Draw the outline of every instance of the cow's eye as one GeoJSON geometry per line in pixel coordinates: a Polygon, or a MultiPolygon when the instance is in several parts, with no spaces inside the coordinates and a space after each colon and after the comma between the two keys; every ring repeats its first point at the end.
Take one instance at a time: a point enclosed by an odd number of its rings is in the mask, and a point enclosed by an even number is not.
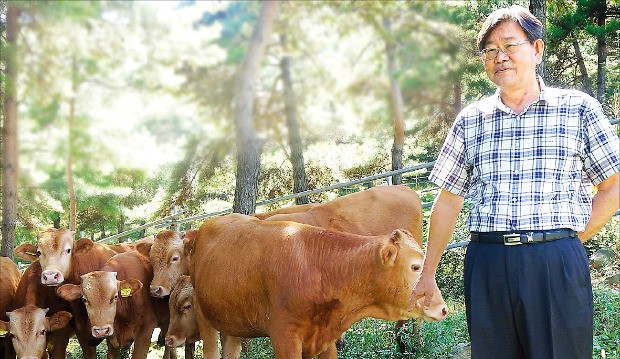
{"type": "Polygon", "coordinates": [[[174,262],[178,261],[179,260],[179,256],[175,256],[173,257],[172,257],[171,261],[174,262]]]}
{"type": "Polygon", "coordinates": [[[43,335],[47,335],[45,334],[47,333],[45,329],[43,329],[38,333],[43,336],[43,335]]]}
{"type": "Polygon", "coordinates": [[[190,308],[191,310],[192,304],[190,303],[188,303],[184,305],[183,308],[183,312],[185,312],[189,310],[190,308]]]}
{"type": "Polygon", "coordinates": [[[71,253],[71,248],[67,248],[69,249],[66,249],[66,253],[69,254],[71,253]]]}
{"type": "Polygon", "coordinates": [[[417,264],[413,264],[411,267],[413,271],[417,272],[420,271],[421,267],[421,266],[417,264]]]}
{"type": "Polygon", "coordinates": [[[40,250],[37,250],[36,255],[37,256],[41,256],[41,254],[42,254],[40,250]]]}
{"type": "Polygon", "coordinates": [[[8,333],[7,337],[10,339],[17,339],[17,337],[12,333],[8,333]]]}

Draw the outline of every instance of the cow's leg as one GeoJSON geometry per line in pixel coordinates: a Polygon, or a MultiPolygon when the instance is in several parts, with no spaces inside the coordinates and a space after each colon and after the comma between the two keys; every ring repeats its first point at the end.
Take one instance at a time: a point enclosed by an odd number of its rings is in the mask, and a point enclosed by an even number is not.
{"type": "Polygon", "coordinates": [[[151,342],[151,338],[153,333],[154,328],[153,327],[149,328],[140,328],[134,337],[133,351],[132,355],[132,359],[146,359],[147,357],[151,342]]]}
{"type": "Polygon", "coordinates": [[[194,305],[196,317],[198,324],[200,335],[203,342],[203,359],[219,359],[218,337],[218,333],[208,322],[201,309],[200,305],[194,305]]]}
{"type": "Polygon", "coordinates": [[[240,338],[227,335],[221,333],[222,349],[222,354],[223,352],[222,359],[239,359],[240,357],[242,346],[240,338]]]}
{"type": "Polygon", "coordinates": [[[185,344],[185,359],[194,359],[195,351],[195,343],[186,341],[185,344]]]}
{"type": "Polygon", "coordinates": [[[276,359],[302,359],[302,344],[301,340],[296,339],[289,333],[285,329],[281,332],[283,333],[271,334],[270,337],[274,350],[276,359]]]}
{"type": "Polygon", "coordinates": [[[114,347],[111,343],[109,338],[106,340],[107,344],[107,359],[119,359],[121,356],[121,352],[119,348],[114,347]]]}
{"type": "Polygon", "coordinates": [[[336,345],[335,343],[331,345],[323,352],[324,353],[319,354],[318,359],[337,359],[338,357],[337,353],[338,354],[336,345]]]}

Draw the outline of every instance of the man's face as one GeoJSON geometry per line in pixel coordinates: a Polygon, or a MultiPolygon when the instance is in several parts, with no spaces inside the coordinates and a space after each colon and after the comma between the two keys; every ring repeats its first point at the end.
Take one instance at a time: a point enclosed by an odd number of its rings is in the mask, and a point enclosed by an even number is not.
{"type": "MultiPolygon", "coordinates": [[[[503,91],[510,91],[530,88],[536,81],[535,69],[537,64],[541,63],[544,46],[543,40],[537,40],[533,45],[528,41],[518,45],[516,52],[508,56],[500,49],[496,57],[491,60],[482,60],[488,77],[493,82],[503,91]]],[[[504,21],[492,30],[485,45],[485,49],[495,49],[501,48],[506,49],[507,45],[513,45],[528,39],[525,33],[518,23],[510,21],[504,21]]]]}

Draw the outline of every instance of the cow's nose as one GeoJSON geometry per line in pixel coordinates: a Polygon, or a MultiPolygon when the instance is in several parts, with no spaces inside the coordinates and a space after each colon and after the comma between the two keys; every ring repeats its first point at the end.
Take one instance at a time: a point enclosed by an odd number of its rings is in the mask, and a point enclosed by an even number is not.
{"type": "Polygon", "coordinates": [[[151,285],[150,288],[151,295],[157,297],[161,297],[163,292],[163,287],[159,286],[155,286],[151,285]]]}
{"type": "Polygon", "coordinates": [[[181,342],[176,336],[172,335],[168,336],[166,336],[165,342],[166,346],[171,347],[177,347],[185,343],[183,342],[185,341],[181,342]]]}
{"type": "Polygon", "coordinates": [[[59,271],[53,270],[47,270],[41,273],[42,284],[47,285],[56,285],[61,284],[64,280],[64,276],[59,271]]]}
{"type": "Polygon", "coordinates": [[[101,338],[111,336],[113,333],[113,329],[111,325],[104,325],[106,326],[97,327],[93,326],[92,329],[92,335],[96,338],[101,338]]]}

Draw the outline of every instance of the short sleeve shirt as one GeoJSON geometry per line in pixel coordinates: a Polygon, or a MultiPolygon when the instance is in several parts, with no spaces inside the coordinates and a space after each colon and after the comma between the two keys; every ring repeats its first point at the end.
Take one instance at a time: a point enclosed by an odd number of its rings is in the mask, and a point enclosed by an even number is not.
{"type": "Polygon", "coordinates": [[[501,102],[499,93],[468,106],[459,113],[445,141],[430,176],[430,180],[449,192],[463,196],[468,195],[472,206],[468,219],[468,226],[471,231],[487,232],[491,231],[536,230],[567,228],[582,232],[590,218],[592,203],[592,184],[596,185],[620,170],[620,145],[618,137],[597,100],[582,92],[547,87],[540,78],[541,95],[520,116],[501,102]]]}

